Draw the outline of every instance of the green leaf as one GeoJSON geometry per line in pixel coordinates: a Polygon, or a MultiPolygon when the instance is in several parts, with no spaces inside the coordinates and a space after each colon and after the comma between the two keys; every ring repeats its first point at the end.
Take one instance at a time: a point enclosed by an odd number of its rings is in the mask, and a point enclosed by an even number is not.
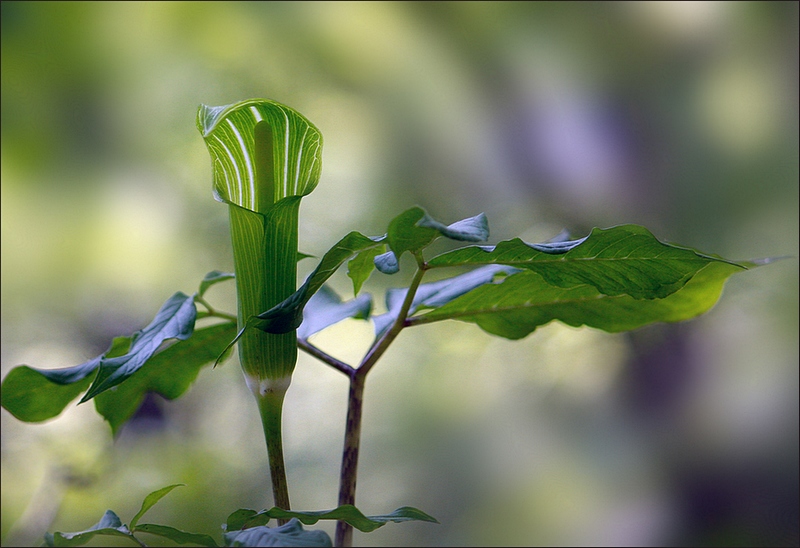
{"type": "Polygon", "coordinates": [[[485,241],[489,235],[488,222],[484,214],[460,221],[447,226],[433,219],[421,207],[413,207],[397,216],[390,222],[386,237],[391,248],[398,260],[406,250],[415,253],[426,247],[441,235],[454,240],[475,242],[480,241],[485,241]]]}
{"type": "Polygon", "coordinates": [[[61,413],[66,406],[89,387],[91,379],[103,358],[118,356],[127,353],[131,341],[131,337],[116,337],[106,353],[77,366],[57,369],[38,369],[23,365],[12,369],[2,383],[2,406],[20,420],[27,422],[40,422],[54,417],[61,413]]]}
{"type": "Polygon", "coordinates": [[[385,246],[377,246],[379,247],[370,248],[356,254],[348,263],[348,269],[347,274],[353,281],[354,296],[357,296],[363,284],[370,276],[375,267],[374,259],[378,255],[382,253],[385,246]]]}
{"type": "Polygon", "coordinates": [[[139,519],[153,506],[162,498],[177,487],[186,485],[184,484],[173,484],[154,491],[146,496],[139,511],[132,519],[130,523],[130,529],[135,529],[139,519]]]}
{"type": "Polygon", "coordinates": [[[57,532],[52,535],[45,535],[45,542],[50,546],[77,546],[84,545],[98,535],[122,536],[123,537],[132,538],[132,534],[127,527],[123,525],[119,517],[112,510],[107,510],[99,522],[87,530],[73,533],[65,533],[57,532]]]}
{"type": "Polygon", "coordinates": [[[196,329],[189,339],[179,341],[153,355],[136,373],[117,386],[114,391],[108,391],[98,395],[94,400],[97,411],[108,421],[114,435],[118,433],[122,425],[130,419],[139,407],[147,392],[156,392],[171,400],[180,397],[195,380],[200,369],[204,366],[213,363],[236,333],[236,326],[232,321],[196,329]]]}
{"type": "Polygon", "coordinates": [[[364,532],[370,532],[390,522],[423,521],[439,523],[435,518],[413,507],[402,507],[389,514],[367,517],[353,505],[342,505],[335,509],[324,511],[289,511],[276,507],[257,513],[250,514],[251,510],[240,510],[228,517],[228,525],[247,527],[251,527],[256,523],[263,524],[265,518],[284,519],[297,519],[306,525],[313,525],[322,519],[343,521],[364,532]]]}
{"type": "Polygon", "coordinates": [[[312,296],[303,310],[303,322],[298,330],[298,338],[305,339],[331,325],[348,318],[365,319],[369,318],[372,305],[372,300],[370,295],[366,293],[350,301],[342,302],[340,297],[328,286],[322,286],[319,291],[312,296]]]}
{"type": "MultiPolygon", "coordinates": [[[[482,285],[494,282],[500,277],[505,276],[518,272],[518,270],[504,265],[488,265],[463,274],[435,282],[421,284],[418,288],[409,311],[409,316],[422,307],[440,307],[462,295],[482,285]]],[[[391,289],[386,292],[386,302],[387,312],[372,318],[374,325],[376,336],[379,336],[394,323],[400,311],[408,289],[391,289]]]]}
{"type": "Polygon", "coordinates": [[[224,529],[227,531],[234,531],[243,529],[246,527],[253,527],[267,524],[271,518],[266,514],[257,512],[251,509],[239,509],[228,516],[224,529]]]}
{"type": "Polygon", "coordinates": [[[142,330],[134,334],[130,349],[125,355],[117,357],[104,357],[100,362],[96,376],[92,385],[80,401],[81,404],[125,380],[138,370],[159,348],[163,341],[174,338],[184,340],[192,336],[196,315],[196,309],[193,296],[186,295],[181,292],[177,292],[163,305],[152,322],[142,330]]]}
{"type": "Polygon", "coordinates": [[[479,215],[459,221],[447,226],[433,219],[426,213],[421,220],[417,222],[417,226],[436,229],[440,234],[450,239],[459,241],[476,242],[486,241],[489,237],[489,231],[488,220],[484,213],[480,213],[479,215]]]}
{"type": "Polygon", "coordinates": [[[535,271],[551,285],[563,288],[571,288],[584,284],[592,285],[602,294],[611,296],[624,294],[639,299],[663,298],[684,286],[688,280],[708,264],[714,262],[723,262],[744,270],[743,266],[687,248],[659,242],[646,228],[635,225],[623,225],[607,229],[593,229],[589,236],[575,241],[541,244],[528,244],[517,238],[499,243],[495,246],[471,246],[444,253],[428,261],[428,267],[467,265],[502,264],[535,271]]]}
{"type": "Polygon", "coordinates": [[[332,541],[326,532],[318,530],[305,531],[298,520],[293,519],[284,525],[273,528],[265,526],[258,526],[238,531],[227,532],[223,534],[227,546],[242,547],[296,546],[301,547],[332,547],[332,541]]]}
{"type": "Polygon", "coordinates": [[[150,524],[143,524],[136,527],[136,532],[144,532],[167,538],[179,544],[194,544],[209,547],[217,547],[218,545],[214,539],[208,535],[202,534],[185,532],[169,526],[150,524]]]}
{"type": "Polygon", "coordinates": [[[743,271],[740,266],[720,261],[712,261],[703,266],[682,288],[662,299],[637,299],[625,294],[609,295],[602,293],[592,285],[579,285],[569,288],[553,286],[537,272],[526,270],[510,276],[498,284],[485,284],[440,307],[409,319],[409,326],[449,319],[473,322],[490,333],[511,339],[520,339],[542,325],[556,319],[571,326],[585,325],[611,332],[627,331],[655,322],[676,322],[690,319],[706,312],[717,302],[725,282],[731,274],[743,271]]]}
{"type": "Polygon", "coordinates": [[[215,270],[206,274],[199,287],[198,296],[203,297],[208,288],[217,283],[235,278],[235,274],[215,270]]]}
{"type": "Polygon", "coordinates": [[[290,329],[296,329],[302,322],[303,309],[309,300],[341,265],[345,261],[357,253],[369,249],[382,245],[383,238],[371,238],[354,231],[349,233],[324,254],[319,264],[297,291],[281,303],[260,314],[250,318],[247,322],[247,327],[254,327],[269,333],[280,333],[290,329]]]}

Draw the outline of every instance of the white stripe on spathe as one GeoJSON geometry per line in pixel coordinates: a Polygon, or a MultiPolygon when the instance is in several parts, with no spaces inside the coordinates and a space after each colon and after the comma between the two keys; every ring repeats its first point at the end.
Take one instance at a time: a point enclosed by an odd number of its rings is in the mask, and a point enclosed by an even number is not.
{"type": "Polygon", "coordinates": [[[248,207],[244,203],[244,184],[241,178],[240,170],[235,156],[222,139],[215,135],[214,137],[225,151],[225,156],[230,160],[233,169],[231,171],[235,174],[237,181],[237,188],[233,188],[227,177],[227,170],[225,171],[226,175],[226,184],[229,195],[228,197],[229,201],[239,204],[243,207],[248,207]],[[236,191],[236,190],[238,190],[238,196],[236,191]]]}
{"type": "Polygon", "coordinates": [[[229,118],[225,120],[233,132],[239,144],[242,155],[242,158],[247,170],[247,176],[248,196],[250,200],[250,206],[253,208],[257,208],[256,190],[255,178],[253,170],[253,165],[248,152],[246,144],[242,136],[231,119],[229,118]]]}
{"type": "Polygon", "coordinates": [[[284,115],[285,122],[284,133],[285,131],[284,168],[284,180],[283,197],[289,196],[290,192],[288,187],[288,183],[289,143],[290,124],[288,116],[284,108],[280,108],[281,113],[284,115]]]}

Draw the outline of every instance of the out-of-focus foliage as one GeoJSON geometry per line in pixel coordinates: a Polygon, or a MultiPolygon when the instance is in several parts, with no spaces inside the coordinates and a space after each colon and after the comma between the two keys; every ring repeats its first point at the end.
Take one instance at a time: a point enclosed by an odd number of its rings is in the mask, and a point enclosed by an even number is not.
{"type": "MultiPolygon", "coordinates": [[[[544,241],[566,227],[575,233],[626,222],[647,226],[661,237],[736,259],[798,254],[798,4],[757,2],[595,3],[260,3],[37,3],[3,2],[1,67],[2,373],[21,362],[56,368],[85,361],[107,349],[113,336],[141,328],[170,294],[191,290],[209,269],[232,270],[226,208],[212,201],[207,152],[193,125],[198,104],[225,104],[247,97],[269,97],[299,110],[317,125],[326,139],[321,185],[304,200],[300,215],[300,250],[319,256],[349,230],[378,235],[387,219],[417,203],[439,220],[456,220],[485,210],[496,242],[522,233],[526,241],[544,241]]],[[[442,524],[389,526],[354,539],[359,545],[548,544],[798,544],[798,300],[796,259],[730,280],[718,307],[699,321],[617,335],[551,325],[518,342],[492,339],[473,326],[447,323],[407,331],[372,373],[367,390],[358,507],[375,515],[407,503],[431,511],[442,524]],[[490,517],[518,511],[514,525],[490,517]]],[[[163,485],[180,482],[188,486],[151,510],[153,521],[213,535],[235,507],[269,507],[269,485],[257,415],[236,367],[203,371],[189,394],[174,403],[152,398],[112,446],[107,425],[85,404],[46,424],[30,426],[2,413],[2,544],[28,544],[48,530],[79,530],[109,507],[131,516],[142,496],[163,485]]],[[[309,358],[301,357],[287,398],[285,446],[294,505],[303,509],[334,508],[345,408],[346,381],[309,358]]],[[[372,327],[353,321],[319,333],[314,342],[353,362],[372,336],[372,327]]],[[[233,290],[221,283],[207,297],[234,310],[233,290]]],[[[343,296],[352,290],[350,280],[339,274],[330,280],[343,296]]],[[[312,268],[299,263],[301,278],[312,268]]]]}

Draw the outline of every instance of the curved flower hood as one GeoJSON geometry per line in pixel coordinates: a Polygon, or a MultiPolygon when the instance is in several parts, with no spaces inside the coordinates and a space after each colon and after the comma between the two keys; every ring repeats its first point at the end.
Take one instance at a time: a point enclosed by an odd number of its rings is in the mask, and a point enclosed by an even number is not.
{"type": "Polygon", "coordinates": [[[198,111],[197,124],[212,157],[214,193],[216,199],[264,214],[281,199],[291,196],[306,196],[317,186],[321,172],[322,135],[319,130],[303,116],[289,107],[268,99],[251,99],[229,105],[214,107],[201,105],[198,111]]]}

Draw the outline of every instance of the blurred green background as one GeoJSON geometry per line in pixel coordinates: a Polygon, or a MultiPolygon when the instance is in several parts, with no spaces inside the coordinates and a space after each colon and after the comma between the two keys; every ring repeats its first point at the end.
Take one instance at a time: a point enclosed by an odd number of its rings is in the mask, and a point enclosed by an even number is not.
{"type": "MultiPolygon", "coordinates": [[[[369,376],[357,503],[369,515],[411,504],[436,516],[442,524],[392,524],[355,538],[356,545],[798,545],[798,4],[794,2],[511,3],[2,2],[2,375],[18,364],[55,368],[78,364],[105,351],[112,337],[141,329],[173,291],[192,292],[207,270],[232,270],[226,207],[212,200],[210,160],[194,122],[198,104],[221,105],[252,97],[269,97],[297,109],[320,128],[325,139],[322,181],[301,207],[301,250],[318,256],[349,230],[380,235],[391,217],[416,203],[446,223],[486,211],[494,242],[520,235],[530,241],[543,241],[566,227],[581,237],[591,226],[642,223],[663,239],[736,259],[789,255],[794,258],[732,278],[717,308],[695,321],[616,335],[550,324],[518,343],[492,338],[474,326],[452,322],[406,331],[369,376]]],[[[149,512],[144,520],[219,536],[219,526],[234,509],[271,507],[263,439],[254,403],[233,360],[223,368],[203,370],[190,393],[173,403],[153,396],[115,442],[91,405],[73,406],[47,424],[26,425],[2,411],[2,544],[37,543],[44,531],[81,531],[112,507],[127,523],[147,493],[170,483],[186,483],[149,512]]],[[[335,507],[347,390],[345,378],[303,354],[286,402],[285,445],[293,507],[314,510],[335,507]]],[[[318,335],[316,343],[341,359],[357,361],[371,339],[371,325],[351,320],[318,335]]],[[[211,290],[211,301],[233,312],[233,283],[211,290]]],[[[409,281],[403,273],[369,281],[372,294],[409,281]]],[[[347,297],[349,280],[338,274],[331,283],[347,297]]]]}

